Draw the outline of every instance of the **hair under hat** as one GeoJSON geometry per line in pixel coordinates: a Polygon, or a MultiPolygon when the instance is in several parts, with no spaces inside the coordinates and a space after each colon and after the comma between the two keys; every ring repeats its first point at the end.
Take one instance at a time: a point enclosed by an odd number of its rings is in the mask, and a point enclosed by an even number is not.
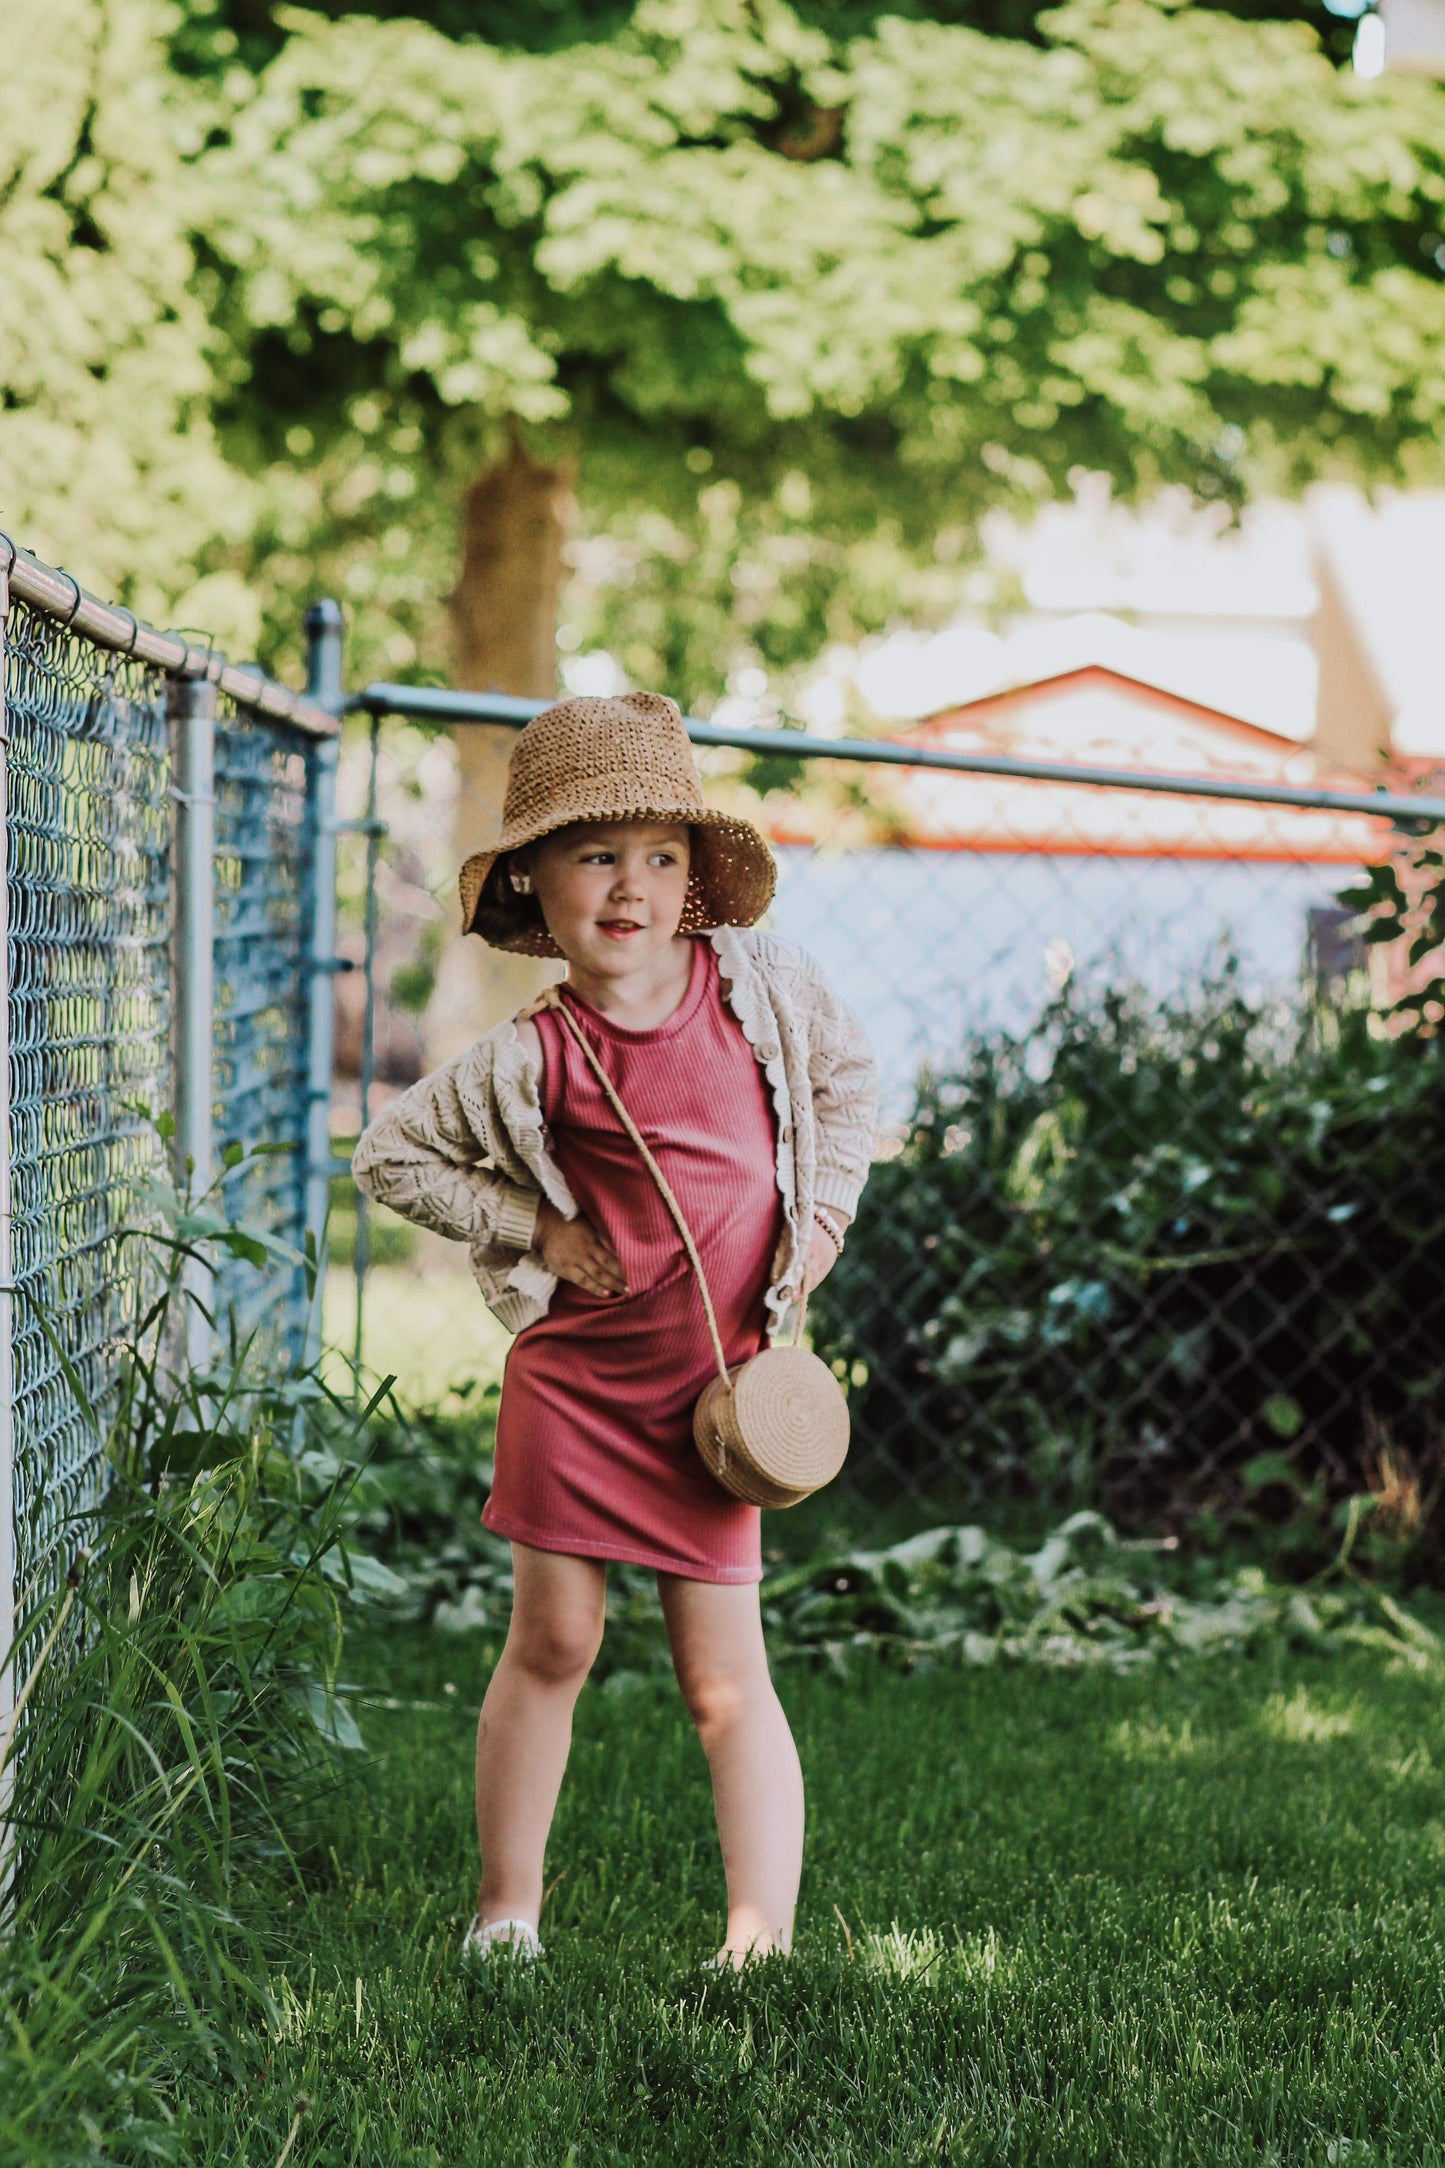
{"type": "Polygon", "coordinates": [[[501,832],[495,847],[469,855],[459,875],[463,933],[475,932],[496,948],[551,958],[561,954],[546,928],[535,899],[512,891],[505,863],[508,854],[575,824],[639,820],[687,824],[693,837],[688,887],[680,931],[697,933],[725,924],[750,925],[762,916],[773,896],[777,869],[766,841],[753,824],[707,806],[680,709],[665,695],[641,691],[610,697],[578,696],[544,709],[520,732],[510,756],[501,832]]]}

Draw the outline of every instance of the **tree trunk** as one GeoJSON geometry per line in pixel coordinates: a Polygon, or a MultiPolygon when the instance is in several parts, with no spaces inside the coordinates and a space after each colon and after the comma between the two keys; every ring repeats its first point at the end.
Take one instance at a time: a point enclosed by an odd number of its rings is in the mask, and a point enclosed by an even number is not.
{"type": "MultiPolygon", "coordinates": [[[[504,456],[480,475],[464,498],[461,571],[451,602],[455,680],[459,687],[547,699],[556,692],[555,626],[566,538],[573,510],[573,465],[534,462],[515,433],[504,456]]],[[[475,936],[454,938],[444,955],[429,1021],[428,1054],[435,1062],[452,1058],[478,1035],[511,1014],[560,973],[558,966],[492,949],[475,936]]],[[[456,726],[459,777],[452,846],[456,866],[499,834],[507,760],[517,733],[504,726],[456,726]]]]}

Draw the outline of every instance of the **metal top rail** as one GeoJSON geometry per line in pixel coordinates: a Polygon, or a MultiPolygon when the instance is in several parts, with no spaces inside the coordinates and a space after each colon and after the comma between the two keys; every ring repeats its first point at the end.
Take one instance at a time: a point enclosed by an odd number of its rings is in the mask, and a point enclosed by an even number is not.
{"type": "MultiPolygon", "coordinates": [[[[823,738],[797,731],[725,727],[686,717],[687,730],[694,744],[803,758],[823,758],[1016,779],[1197,797],[1384,818],[1410,833],[1425,833],[1445,820],[1445,797],[1309,789],[1208,777],[1155,773],[931,749],[889,740],[823,738]]],[[[473,722],[521,727],[550,703],[509,696],[412,687],[383,681],[370,683],[347,699],[347,709],[453,723],[473,722]]]]}
{"type": "Polygon", "coordinates": [[[232,697],[241,707],[282,722],[313,738],[332,738],[338,733],[338,720],[314,700],[277,682],[258,667],[232,664],[212,647],[190,643],[179,634],[158,632],[122,606],[104,603],[83,590],[72,574],[45,565],[0,530],[0,583],[7,575],[12,596],[57,619],[93,644],[148,663],[175,677],[213,683],[232,697]]]}

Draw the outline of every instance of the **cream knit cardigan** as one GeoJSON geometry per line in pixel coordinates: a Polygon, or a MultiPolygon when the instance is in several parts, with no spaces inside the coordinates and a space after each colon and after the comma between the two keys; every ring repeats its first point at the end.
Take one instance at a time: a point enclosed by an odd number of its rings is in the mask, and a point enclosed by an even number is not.
{"type": "MultiPolygon", "coordinates": [[[[352,1160],[353,1177],[369,1198],[446,1237],[467,1243],[474,1275],[491,1310],[514,1333],[546,1314],[556,1282],[533,1245],[537,1209],[544,1195],[568,1219],[579,1209],[549,1148],[539,1098],[540,1074],[510,1020],[479,1038],[463,1055],[416,1083],[364,1132],[352,1160]]],[[[787,1234],[781,1277],[766,1292],[771,1331],[777,1330],[795,1288],[815,1203],[845,1225],[853,1216],[873,1157],[876,1116],[876,1069],[862,1027],[830,990],[817,964],[793,943],[754,929],[722,928],[711,934],[726,997],[771,1087],[777,1130],[776,1174],[787,1234]]]]}

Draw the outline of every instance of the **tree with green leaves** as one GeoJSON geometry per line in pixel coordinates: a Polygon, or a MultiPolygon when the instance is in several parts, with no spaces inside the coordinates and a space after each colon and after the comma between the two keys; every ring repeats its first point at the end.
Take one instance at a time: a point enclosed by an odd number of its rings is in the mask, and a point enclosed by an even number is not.
{"type": "Polygon", "coordinates": [[[166,504],[173,560],[219,565],[263,485],[250,565],[273,600],[273,646],[319,563],[335,572],[374,631],[361,650],[368,665],[442,667],[437,604],[455,578],[459,660],[482,638],[486,582],[526,554],[534,627],[502,674],[549,677],[558,544],[574,475],[584,534],[607,536],[620,577],[600,613],[636,668],[706,695],[743,644],[779,666],[889,614],[907,582],[963,555],[982,506],[1059,491],[1077,465],[1106,470],[1126,493],[1174,480],[1224,499],[1324,472],[1427,473],[1439,454],[1443,93],[1430,84],[1344,77],[1302,20],[1313,0],[1231,0],[1232,11],[1121,0],[1040,13],[1030,0],[866,0],[418,1],[433,20],[273,10],[262,0],[191,6],[171,22],[172,84],[159,82],[153,0],[64,0],[66,20],[12,41],[6,78],[4,458],[11,503],[46,503],[54,531],[89,535],[93,578],[106,530],[132,573],[166,504]],[[213,381],[234,480],[220,488],[208,428],[213,381]]]}
{"type": "Polygon", "coordinates": [[[213,335],[191,287],[189,177],[162,93],[167,17],[152,0],[54,0],[44,10],[20,9],[7,18],[0,78],[0,523],[30,545],[143,613],[202,625],[218,618],[249,643],[261,629],[235,565],[245,547],[252,515],[244,482],[226,466],[212,427],[213,335]]]}
{"type": "MultiPolygon", "coordinates": [[[[749,652],[775,670],[886,621],[919,580],[946,589],[985,509],[1064,493],[1077,469],[1104,471],[1132,497],[1174,482],[1227,503],[1323,475],[1412,477],[1438,472],[1445,405],[1445,93],[1430,83],[1342,75],[1308,26],[1156,0],[1073,0],[1000,36],[937,10],[821,9],[771,0],[639,0],[634,7],[554,16],[540,50],[416,22],[289,14],[285,39],[258,73],[231,72],[196,172],[203,199],[206,292],[237,361],[223,422],[236,459],[272,482],[263,553],[285,591],[319,554],[354,604],[365,666],[443,668],[436,598],[450,592],[451,664],[460,683],[545,694],[554,686],[556,614],[574,494],[586,551],[604,562],[585,638],[603,632],[632,675],[705,699],[749,652]]],[[[497,797],[500,748],[468,733],[461,824],[479,834],[497,797]]]]}
{"type": "MultiPolygon", "coordinates": [[[[1297,484],[1322,471],[1371,477],[1428,471],[1438,456],[1445,322],[1440,225],[1445,216],[1445,94],[1422,82],[1342,77],[1305,27],[1141,0],[1085,0],[1036,18],[1030,39],[988,35],[962,23],[880,14],[845,38],[780,0],[644,0],[607,27],[536,53],[452,38],[419,22],[305,17],[238,98],[205,160],[214,304],[246,366],[229,412],[246,463],[304,473],[312,496],[301,533],[355,545],[353,592],[376,595],[434,663],[419,617],[460,547],[456,659],[489,661],[486,584],[525,550],[540,619],[557,591],[558,501],[576,476],[586,530],[629,534],[686,567],[733,505],[735,534],[713,550],[770,660],[808,654],[830,622],[884,608],[896,566],[958,545],[987,505],[1059,492],[1077,467],[1106,471],[1130,495],[1180,480],[1204,498],[1297,484]]],[[[694,650],[683,628],[654,661],[699,692],[713,687],[725,640],[694,650]]],[[[550,682],[550,625],[525,644],[550,682]]]]}
{"type": "MultiPolygon", "coordinates": [[[[568,594],[568,642],[606,638],[631,674],[704,702],[743,659],[781,672],[909,607],[945,605],[985,508],[1039,502],[1091,468],[1136,497],[1173,482],[1223,503],[1327,474],[1408,478],[1438,474],[1445,393],[1445,91],[1427,82],[1342,74],[1293,0],[1234,0],[1238,12],[1161,0],[945,0],[824,6],[821,0],[419,0],[434,19],[271,9],[261,0],[192,5],[172,22],[170,85],[148,75],[153,0],[65,0],[90,42],[30,34],[12,83],[19,177],[0,215],[4,265],[47,264],[41,305],[7,313],[2,455],[38,505],[90,507],[46,526],[102,582],[114,557],[245,573],[267,604],[269,653],[290,649],[299,596],[323,580],[351,603],[356,666],[545,693],[554,685],[558,597],[568,594]],[[233,479],[217,480],[213,420],[233,479]]],[[[497,746],[470,732],[462,831],[480,833],[497,791],[497,746]]]]}

